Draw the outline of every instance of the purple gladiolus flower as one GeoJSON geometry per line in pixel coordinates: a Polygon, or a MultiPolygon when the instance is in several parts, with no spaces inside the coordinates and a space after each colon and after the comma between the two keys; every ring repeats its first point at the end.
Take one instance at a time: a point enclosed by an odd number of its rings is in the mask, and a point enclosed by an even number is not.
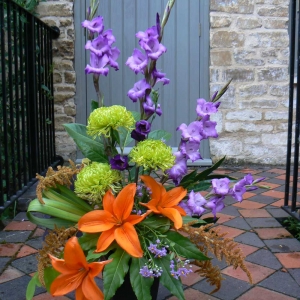
{"type": "Polygon", "coordinates": [[[224,196],[228,194],[230,189],[230,180],[227,178],[224,178],[220,179],[212,179],[212,184],[213,190],[215,194],[224,196]]]}
{"type": "Polygon", "coordinates": [[[159,37],[161,33],[160,19],[160,16],[157,12],[156,17],[156,21],[157,33],[159,37]]]}
{"type": "Polygon", "coordinates": [[[83,28],[84,27],[86,28],[91,32],[93,33],[98,32],[96,33],[101,34],[104,29],[103,21],[103,17],[101,16],[99,16],[90,21],[89,20],[85,20],[85,21],[81,23],[83,28]]]}
{"type": "Polygon", "coordinates": [[[192,211],[193,215],[197,215],[200,216],[207,210],[203,207],[207,202],[203,196],[199,193],[194,193],[194,191],[191,191],[189,195],[189,199],[188,199],[187,203],[189,207],[192,211]]]}
{"type": "Polygon", "coordinates": [[[192,142],[197,142],[199,143],[203,138],[201,134],[200,133],[202,129],[202,125],[201,122],[197,121],[195,121],[187,125],[184,123],[183,123],[176,129],[182,131],[182,133],[181,135],[183,139],[188,140],[192,142]]]}
{"type": "Polygon", "coordinates": [[[255,184],[260,182],[264,180],[265,180],[266,177],[263,177],[259,178],[255,180],[254,180],[252,184],[255,184]]]}
{"type": "Polygon", "coordinates": [[[186,202],[182,201],[178,204],[181,208],[183,208],[186,213],[188,216],[192,216],[193,215],[193,211],[192,210],[188,205],[186,202]]]}
{"type": "Polygon", "coordinates": [[[211,209],[212,213],[216,219],[216,214],[222,210],[225,206],[223,202],[223,201],[225,198],[225,196],[223,196],[216,195],[210,199],[210,201],[204,206],[206,207],[210,209],[211,209]]]}
{"type": "Polygon", "coordinates": [[[243,199],[243,195],[246,191],[246,189],[245,185],[243,181],[239,181],[241,182],[238,182],[233,186],[232,191],[232,197],[238,201],[239,202],[241,202],[243,199]]]}
{"type": "Polygon", "coordinates": [[[217,108],[215,103],[209,102],[202,98],[201,98],[197,100],[197,105],[196,110],[197,114],[199,117],[203,117],[207,115],[210,115],[217,112],[217,108]]]}
{"type": "Polygon", "coordinates": [[[182,139],[180,146],[180,152],[186,156],[186,157],[194,162],[195,161],[202,158],[199,151],[200,143],[201,142],[189,141],[183,141],[182,139]]]}
{"type": "Polygon", "coordinates": [[[141,32],[136,33],[136,37],[141,41],[146,42],[151,37],[158,38],[158,35],[157,26],[151,26],[153,27],[149,28],[144,32],[140,31],[141,32]]]}
{"type": "Polygon", "coordinates": [[[120,54],[120,50],[116,47],[112,48],[111,49],[111,55],[109,57],[109,65],[115,69],[116,71],[119,70],[119,67],[117,62],[116,61],[118,58],[120,54]]]}
{"type": "Polygon", "coordinates": [[[147,83],[145,79],[143,79],[135,83],[133,88],[129,90],[127,94],[130,99],[134,102],[135,102],[139,99],[143,98],[145,96],[146,92],[147,89],[151,89],[151,86],[147,83]]]}
{"type": "Polygon", "coordinates": [[[155,83],[158,82],[162,82],[163,84],[163,85],[171,83],[170,82],[170,80],[164,76],[167,74],[157,71],[155,67],[154,70],[152,72],[152,76],[154,79],[155,83]]]}
{"type": "Polygon", "coordinates": [[[167,173],[169,176],[173,181],[175,185],[178,185],[185,174],[187,174],[187,159],[185,155],[184,155],[179,151],[178,151],[173,154],[175,157],[175,163],[173,167],[171,169],[167,170],[167,173]]]}
{"type": "Polygon", "coordinates": [[[141,41],[140,44],[141,48],[145,50],[149,58],[150,58],[153,60],[157,60],[161,55],[167,51],[166,47],[159,43],[158,39],[154,37],[150,37],[147,41],[141,41]]]}
{"type": "Polygon", "coordinates": [[[108,45],[110,45],[110,46],[116,41],[115,37],[112,33],[112,29],[109,29],[105,31],[102,35],[107,41],[108,45]]]}
{"type": "Polygon", "coordinates": [[[85,49],[89,50],[98,56],[103,56],[105,53],[109,55],[111,51],[110,45],[108,44],[107,39],[106,39],[101,35],[99,35],[99,36],[91,41],[92,40],[88,40],[85,46],[85,49]]]}
{"type": "Polygon", "coordinates": [[[147,117],[148,118],[152,116],[155,112],[158,116],[160,116],[162,115],[162,111],[160,107],[160,104],[155,105],[151,99],[152,98],[148,95],[146,98],[146,100],[143,104],[144,111],[147,117]]]}
{"type": "Polygon", "coordinates": [[[211,101],[212,103],[218,94],[218,91],[214,92],[214,93],[211,98],[211,101]]]}
{"type": "Polygon", "coordinates": [[[94,74],[107,76],[109,69],[105,66],[107,66],[109,62],[109,58],[106,54],[101,57],[98,56],[92,52],[90,54],[90,65],[87,65],[85,69],[85,73],[87,74],[94,73],[94,74]]]}
{"type": "Polygon", "coordinates": [[[117,170],[122,171],[128,168],[128,156],[122,156],[119,154],[111,158],[109,162],[110,162],[111,168],[117,170]]]}
{"type": "Polygon", "coordinates": [[[134,49],[132,56],[127,59],[126,64],[129,68],[135,72],[135,74],[138,74],[139,72],[144,73],[144,69],[147,67],[148,63],[148,57],[138,49],[134,49]]]}
{"type": "Polygon", "coordinates": [[[253,178],[252,173],[251,175],[250,173],[246,175],[243,179],[245,183],[245,185],[251,185],[252,184],[254,179],[253,178]]]}
{"type": "Polygon", "coordinates": [[[218,122],[210,121],[209,119],[209,115],[207,115],[203,117],[199,123],[201,124],[201,135],[205,138],[213,137],[216,138],[218,137],[218,134],[215,127],[216,127],[217,123],[218,122]]]}

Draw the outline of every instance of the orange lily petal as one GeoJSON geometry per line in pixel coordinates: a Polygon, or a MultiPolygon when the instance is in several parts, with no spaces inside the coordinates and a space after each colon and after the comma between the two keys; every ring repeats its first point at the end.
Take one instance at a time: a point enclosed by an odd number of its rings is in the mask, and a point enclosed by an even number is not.
{"type": "Polygon", "coordinates": [[[115,228],[110,228],[112,229],[102,232],[97,242],[97,248],[95,252],[101,252],[107,249],[111,244],[114,240],[115,239],[114,234],[115,228]]]}
{"type": "Polygon", "coordinates": [[[101,272],[102,272],[102,271],[106,264],[110,263],[113,260],[111,259],[109,260],[98,262],[93,262],[89,264],[89,268],[90,268],[89,272],[89,276],[93,277],[92,278],[96,276],[101,272]]]}
{"type": "Polygon", "coordinates": [[[82,289],[82,285],[80,285],[76,290],[75,296],[76,300],[90,300],[86,298],[84,294],[82,289]]]}
{"type": "Polygon", "coordinates": [[[113,207],[114,215],[121,221],[125,220],[131,213],[133,206],[134,202],[134,198],[136,191],[136,185],[135,183],[131,183],[124,187],[117,196],[113,204],[113,207]]]}
{"type": "Polygon", "coordinates": [[[54,296],[59,296],[64,295],[78,288],[81,284],[85,276],[86,276],[88,272],[86,271],[81,271],[81,272],[77,270],[75,273],[71,274],[62,274],[57,277],[52,283],[50,289],[50,293],[54,296]]]}
{"type": "Polygon", "coordinates": [[[180,215],[182,216],[186,216],[187,215],[186,212],[182,207],[178,206],[175,206],[171,207],[179,211],[180,215]]]}
{"type": "Polygon", "coordinates": [[[140,203],[142,202],[138,203],[146,207],[151,210],[155,213],[159,213],[161,212],[157,209],[156,205],[158,205],[154,202],[157,202],[153,200],[155,199],[151,200],[147,203],[140,203]]]}
{"type": "Polygon", "coordinates": [[[112,215],[113,213],[113,203],[115,199],[114,195],[112,194],[111,190],[110,190],[106,192],[103,198],[103,206],[104,210],[110,212],[112,215]]]}
{"type": "Polygon", "coordinates": [[[170,219],[174,222],[174,227],[177,229],[181,228],[183,223],[182,218],[178,210],[177,210],[173,208],[160,208],[161,213],[170,219]]]}
{"type": "Polygon", "coordinates": [[[65,266],[69,269],[75,269],[77,270],[82,268],[83,267],[87,269],[88,262],[87,264],[86,258],[82,249],[76,237],[71,237],[67,242],[65,246],[64,253],[65,266]]]}
{"type": "Polygon", "coordinates": [[[182,187],[176,187],[166,193],[162,198],[161,203],[160,201],[160,206],[165,207],[171,207],[178,204],[186,195],[187,194],[187,190],[182,187]]]}
{"type": "Polygon", "coordinates": [[[51,263],[54,269],[61,273],[66,274],[70,274],[74,273],[74,269],[67,268],[65,264],[65,260],[63,259],[59,259],[55,257],[50,254],[48,254],[49,258],[51,259],[51,263]]]}
{"type": "Polygon", "coordinates": [[[144,175],[140,176],[140,177],[147,187],[151,189],[152,195],[151,193],[151,198],[155,203],[154,207],[155,206],[160,202],[161,198],[166,192],[166,191],[162,184],[159,183],[154,179],[150,176],[144,175]]]}
{"type": "Polygon", "coordinates": [[[78,223],[78,227],[80,231],[89,233],[93,233],[105,231],[111,229],[115,224],[114,216],[107,211],[101,210],[95,210],[85,214],[85,215],[81,217],[78,223]]]}
{"type": "Polygon", "coordinates": [[[102,292],[96,284],[94,280],[89,276],[86,276],[83,281],[82,285],[82,289],[83,293],[87,300],[88,299],[96,299],[103,300],[104,298],[104,296],[102,292]]]}
{"type": "Polygon", "coordinates": [[[148,211],[142,215],[131,215],[124,221],[131,223],[133,225],[134,225],[140,222],[148,215],[153,211],[150,210],[148,211]]]}
{"type": "Polygon", "coordinates": [[[137,233],[133,225],[127,222],[122,225],[115,230],[115,238],[120,247],[124,249],[127,253],[134,257],[141,257],[143,256],[143,252],[139,241],[137,233]]]}

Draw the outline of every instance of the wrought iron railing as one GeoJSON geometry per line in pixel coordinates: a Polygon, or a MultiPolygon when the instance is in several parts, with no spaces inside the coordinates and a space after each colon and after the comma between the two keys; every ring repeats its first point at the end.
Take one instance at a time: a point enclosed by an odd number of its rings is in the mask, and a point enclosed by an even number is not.
{"type": "Polygon", "coordinates": [[[300,219],[299,211],[300,207],[297,203],[298,185],[299,150],[300,116],[300,40],[299,36],[300,30],[300,23],[297,14],[297,0],[290,0],[290,60],[289,69],[290,73],[289,96],[288,126],[287,152],[286,169],[285,192],[284,205],[282,208],[295,218],[300,219]],[[297,78],[296,107],[294,112],[294,94],[295,78],[297,78]],[[290,187],[291,166],[293,162],[292,179],[292,186],[290,187]],[[292,131],[293,124],[295,124],[294,139],[294,146],[293,143],[293,129],[292,131]],[[293,159],[292,163],[292,151],[294,148],[293,159]],[[297,62],[295,66],[295,58],[297,58],[297,62]],[[296,73],[297,77],[295,77],[295,68],[296,66],[296,73]],[[295,116],[295,122],[293,122],[294,114],[295,116]],[[292,190],[291,197],[290,196],[290,189],[292,190]],[[295,56],[295,52],[297,52],[297,56],[295,56]]]}
{"type": "Polygon", "coordinates": [[[54,116],[53,84],[52,39],[59,37],[59,29],[50,27],[15,3],[10,0],[0,0],[0,134],[0,213],[17,199],[34,182],[36,173],[42,173],[47,167],[59,163],[55,151],[54,116]]]}

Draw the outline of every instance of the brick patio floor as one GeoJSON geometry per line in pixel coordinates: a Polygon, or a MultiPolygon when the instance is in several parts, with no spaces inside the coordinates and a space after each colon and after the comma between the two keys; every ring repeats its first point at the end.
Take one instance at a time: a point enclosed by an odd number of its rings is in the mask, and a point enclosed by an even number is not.
{"type": "MultiPolygon", "coordinates": [[[[281,168],[267,168],[263,167],[241,168],[228,167],[217,172],[240,179],[246,174],[251,172],[255,178],[266,177],[262,184],[270,186],[269,190],[260,188],[254,191],[247,192],[242,203],[237,203],[228,197],[224,210],[219,215],[218,226],[238,243],[246,256],[246,264],[252,275],[254,284],[249,283],[246,276],[240,269],[234,270],[224,262],[214,261],[220,268],[225,279],[220,290],[212,295],[208,294],[214,289],[204,279],[196,274],[192,274],[183,280],[186,300],[210,299],[239,300],[293,300],[300,299],[300,242],[292,237],[281,225],[276,219],[289,216],[279,207],[283,206],[285,170],[281,168]]],[[[0,233],[0,300],[21,300],[26,299],[25,295],[28,282],[37,268],[36,253],[41,247],[44,230],[29,222],[25,213],[19,213],[0,233]]],[[[74,292],[65,297],[52,297],[42,288],[37,288],[34,300],[63,299],[75,299],[74,292]]],[[[164,287],[160,287],[158,300],[169,299],[175,300],[164,287]]],[[[124,300],[128,299],[124,295],[124,300]]]]}

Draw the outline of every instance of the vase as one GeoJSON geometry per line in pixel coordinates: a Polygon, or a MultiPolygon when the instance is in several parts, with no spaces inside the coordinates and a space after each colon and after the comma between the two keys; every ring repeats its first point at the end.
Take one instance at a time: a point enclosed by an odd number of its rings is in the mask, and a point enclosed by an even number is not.
{"type": "MultiPolygon", "coordinates": [[[[125,276],[123,284],[118,288],[115,294],[111,299],[112,300],[137,300],[137,298],[134,292],[130,282],[130,278],[129,271],[125,276]]],[[[151,298],[152,300],[156,300],[157,298],[159,286],[159,280],[158,278],[154,278],[154,281],[151,287],[151,291],[150,289],[151,294],[151,298]]]]}

